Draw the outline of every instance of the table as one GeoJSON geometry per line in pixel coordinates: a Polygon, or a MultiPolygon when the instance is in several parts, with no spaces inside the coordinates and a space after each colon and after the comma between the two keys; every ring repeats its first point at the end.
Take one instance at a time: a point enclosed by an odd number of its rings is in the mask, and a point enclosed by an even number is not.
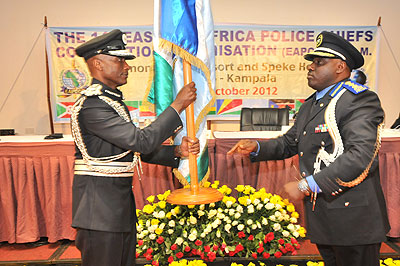
{"type": "MultiPolygon", "coordinates": [[[[0,242],[19,243],[33,242],[38,240],[42,237],[48,237],[48,241],[52,243],[62,239],[75,240],[75,229],[71,228],[72,216],[72,188],[74,161],[74,145],[71,136],[66,136],[62,139],[52,140],[43,140],[44,136],[1,136],[0,149],[0,242]]],[[[142,163],[143,173],[140,178],[134,173],[133,186],[137,207],[141,208],[145,205],[147,196],[162,193],[169,189],[173,190],[182,186],[173,176],[171,167],[142,163]]]]}
{"type": "MultiPolygon", "coordinates": [[[[264,139],[273,138],[282,134],[284,132],[248,132],[214,132],[214,139],[210,139],[208,147],[209,149],[211,172],[210,174],[211,180],[219,180],[222,186],[224,184],[233,188],[240,184],[245,184],[250,185],[257,189],[265,187],[266,191],[284,196],[283,185],[288,182],[294,180],[294,176],[298,175],[298,160],[297,156],[283,160],[251,163],[248,157],[237,154],[233,155],[226,155],[227,151],[241,139],[245,138],[264,139]]],[[[387,236],[396,238],[400,237],[400,209],[399,205],[400,201],[400,131],[396,130],[388,130],[384,129],[382,140],[382,146],[379,153],[380,166],[380,174],[382,186],[385,197],[391,229],[387,236]]],[[[293,203],[300,214],[300,218],[299,222],[304,225],[303,205],[302,201],[293,203]]]]}
{"type": "MultiPolygon", "coordinates": [[[[6,241],[10,243],[23,243],[36,241],[41,237],[47,237],[50,243],[63,239],[75,240],[75,230],[71,227],[72,213],[71,209],[72,203],[71,192],[73,176],[74,156],[74,146],[71,136],[66,136],[62,139],[54,140],[43,140],[43,136],[0,136],[0,242],[6,241]]],[[[249,184],[256,188],[265,187],[268,192],[282,194],[282,184],[293,179],[294,171],[293,165],[298,166],[298,158],[294,157],[284,160],[255,163],[251,163],[249,159],[240,155],[226,157],[226,151],[241,138],[272,138],[283,132],[248,132],[218,133],[214,132],[214,139],[209,139],[210,173],[209,181],[219,180],[223,184],[233,188],[240,184],[249,184]]],[[[398,205],[400,198],[400,133],[394,132],[390,135],[387,131],[384,136],[379,156],[382,185],[386,198],[390,222],[392,227],[389,236],[394,237],[400,237],[400,209],[398,205]]],[[[146,197],[182,187],[180,183],[174,178],[170,167],[143,163],[143,173],[140,178],[135,174],[133,184],[137,207],[142,208],[146,203],[146,197]]],[[[293,202],[300,213],[302,209],[301,202],[293,202]]]]}

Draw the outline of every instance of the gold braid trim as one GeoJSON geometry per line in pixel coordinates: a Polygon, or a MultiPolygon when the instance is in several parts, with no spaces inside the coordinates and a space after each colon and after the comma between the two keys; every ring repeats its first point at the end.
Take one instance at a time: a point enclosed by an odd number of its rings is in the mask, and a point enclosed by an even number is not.
{"type": "Polygon", "coordinates": [[[366,169],[362,172],[360,176],[353,180],[348,182],[345,182],[338,178],[336,178],[337,183],[342,186],[347,187],[352,187],[356,186],[362,182],[367,176],[374,160],[378,153],[381,146],[381,136],[383,125],[383,121],[378,127],[377,131],[377,135],[374,152],[373,156],[366,169]]]}
{"type": "MultiPolygon", "coordinates": [[[[106,163],[115,161],[124,157],[128,154],[133,152],[129,150],[125,152],[119,154],[106,157],[100,157],[98,158],[90,156],[87,151],[87,148],[83,140],[81,131],[79,125],[78,120],[78,116],[83,104],[87,97],[83,96],[77,100],[73,107],[71,117],[71,130],[73,138],[76,144],[82,155],[84,161],[88,168],[93,171],[102,173],[107,174],[118,174],[124,172],[132,172],[136,165],[139,171],[138,163],[141,169],[140,153],[134,153],[133,160],[128,166],[122,167],[116,167],[111,169],[106,167],[96,166],[92,165],[95,163],[106,163]]],[[[130,116],[126,112],[122,105],[117,102],[112,100],[105,96],[101,96],[96,93],[97,96],[112,107],[125,121],[129,122],[131,121],[130,116]]]]}

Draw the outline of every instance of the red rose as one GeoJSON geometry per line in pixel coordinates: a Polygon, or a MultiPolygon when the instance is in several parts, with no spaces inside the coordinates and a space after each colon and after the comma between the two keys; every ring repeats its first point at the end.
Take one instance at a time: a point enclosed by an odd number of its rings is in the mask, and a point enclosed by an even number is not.
{"type": "Polygon", "coordinates": [[[263,247],[259,247],[258,249],[257,247],[257,252],[260,253],[261,253],[265,250],[264,249],[263,247]]]}
{"type": "Polygon", "coordinates": [[[279,248],[283,254],[286,254],[287,252],[287,250],[282,246],[279,247],[279,248]]]}
{"type": "Polygon", "coordinates": [[[195,243],[196,246],[201,246],[202,245],[202,241],[200,240],[196,240],[195,243]]]}
{"type": "Polygon", "coordinates": [[[180,259],[181,258],[182,258],[184,254],[182,252],[178,252],[176,255],[176,257],[180,259]]]}
{"type": "Polygon", "coordinates": [[[253,234],[252,236],[251,234],[248,238],[248,240],[252,241],[254,238],[253,234]]]}
{"type": "Polygon", "coordinates": [[[293,244],[297,244],[298,242],[295,238],[291,238],[291,243],[293,244]]]}
{"type": "Polygon", "coordinates": [[[152,260],[153,256],[149,254],[148,254],[145,256],[146,260],[150,260],[148,261],[152,260]]]}
{"type": "Polygon", "coordinates": [[[191,248],[188,246],[187,245],[184,249],[185,252],[190,252],[191,248]]]}
{"type": "Polygon", "coordinates": [[[170,249],[174,251],[175,250],[177,249],[177,244],[173,244],[173,246],[172,244],[170,249]]]}
{"type": "Polygon", "coordinates": [[[214,245],[213,248],[214,251],[218,251],[219,247],[218,245],[214,245]]]}
{"type": "Polygon", "coordinates": [[[224,243],[222,243],[221,246],[221,250],[224,251],[227,245],[224,243]]]}
{"type": "Polygon", "coordinates": [[[263,247],[263,242],[261,240],[259,243],[259,247],[263,247]]]}
{"type": "Polygon", "coordinates": [[[263,255],[263,258],[268,259],[270,256],[270,254],[266,252],[265,252],[261,255],[263,255]]]}
{"type": "Polygon", "coordinates": [[[152,265],[156,266],[160,266],[159,265],[158,261],[152,261],[152,265]]]}
{"type": "Polygon", "coordinates": [[[284,239],[279,239],[278,242],[279,244],[283,245],[284,243],[284,239]]]}
{"type": "Polygon", "coordinates": [[[159,244],[162,244],[164,241],[163,237],[161,236],[155,241],[159,244]]]}
{"type": "Polygon", "coordinates": [[[140,255],[140,253],[138,252],[136,252],[136,257],[137,259],[140,255]]]}
{"type": "Polygon", "coordinates": [[[168,258],[168,262],[171,264],[174,260],[173,256],[171,256],[168,258]]]}
{"type": "Polygon", "coordinates": [[[280,258],[282,255],[283,254],[279,251],[278,251],[273,255],[277,258],[280,258]]]}
{"type": "Polygon", "coordinates": [[[211,248],[210,246],[206,245],[204,247],[204,251],[206,252],[210,252],[211,248]]]}
{"type": "Polygon", "coordinates": [[[273,232],[269,232],[268,235],[267,233],[264,239],[264,243],[270,242],[274,239],[274,235],[273,232]]]}
{"type": "Polygon", "coordinates": [[[151,254],[153,252],[152,248],[148,248],[146,252],[146,253],[151,254]]]}
{"type": "Polygon", "coordinates": [[[244,238],[245,237],[245,233],[243,231],[239,231],[241,232],[238,232],[238,237],[240,238],[244,238]]]}
{"type": "Polygon", "coordinates": [[[294,248],[291,244],[287,243],[285,245],[285,249],[290,252],[295,250],[294,249],[294,248]]]}
{"type": "Polygon", "coordinates": [[[235,250],[236,252],[240,252],[240,251],[244,250],[243,244],[242,246],[240,243],[236,246],[235,250]]]}
{"type": "Polygon", "coordinates": [[[229,256],[233,257],[236,253],[233,251],[229,251],[228,255],[229,253],[229,256]]]}
{"type": "Polygon", "coordinates": [[[295,244],[297,245],[294,245],[297,250],[300,249],[300,244],[295,244]]]}
{"type": "Polygon", "coordinates": [[[257,259],[257,253],[252,253],[252,255],[251,256],[255,259],[257,259]]]}
{"type": "Polygon", "coordinates": [[[209,252],[208,255],[207,255],[210,261],[211,262],[215,260],[216,258],[216,253],[214,252],[209,252]]]}
{"type": "Polygon", "coordinates": [[[294,256],[297,255],[297,251],[295,250],[293,251],[292,252],[293,257],[294,256]]]}
{"type": "Polygon", "coordinates": [[[142,240],[138,240],[138,245],[141,246],[143,245],[144,241],[142,240]]]}

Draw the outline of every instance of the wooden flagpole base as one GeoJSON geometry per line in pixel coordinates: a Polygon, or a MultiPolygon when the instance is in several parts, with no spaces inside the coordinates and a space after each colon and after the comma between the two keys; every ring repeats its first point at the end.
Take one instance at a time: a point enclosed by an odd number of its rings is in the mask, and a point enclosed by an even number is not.
{"type": "Polygon", "coordinates": [[[209,188],[200,187],[197,192],[193,191],[189,188],[184,188],[175,190],[169,194],[166,200],[169,203],[177,205],[194,205],[207,204],[219,201],[223,199],[223,194],[216,189],[208,187],[209,188]]]}

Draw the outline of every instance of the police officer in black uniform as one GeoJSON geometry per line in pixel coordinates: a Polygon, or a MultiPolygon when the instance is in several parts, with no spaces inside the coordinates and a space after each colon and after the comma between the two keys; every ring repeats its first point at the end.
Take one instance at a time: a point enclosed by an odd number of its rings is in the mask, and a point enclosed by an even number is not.
{"type": "Polygon", "coordinates": [[[76,245],[82,256],[82,265],[99,266],[134,265],[136,240],[136,212],[134,196],[132,192],[132,173],[140,169],[140,160],[173,167],[178,167],[180,156],[188,156],[189,152],[196,154],[200,151],[198,140],[190,140],[185,137],[180,146],[162,146],[164,141],[183,126],[179,114],[196,99],[196,89],[193,82],[182,88],[173,103],[150,125],[142,129],[135,127],[131,120],[128,109],[122,100],[123,96],[118,87],[126,83],[130,68],[126,61],[136,58],[125,49],[125,34],[117,29],[93,39],[76,48],[76,54],[85,59],[93,78],[92,85],[82,92],[82,96],[75,103],[71,117],[72,134],[76,145],[75,173],[73,184],[73,216],[72,227],[77,228],[76,245]]]}
{"type": "Polygon", "coordinates": [[[389,227],[384,196],[380,183],[378,153],[384,116],[378,96],[366,86],[349,80],[351,70],[361,67],[364,63],[363,57],[357,49],[345,39],[331,32],[323,31],[317,38],[317,46],[315,50],[304,57],[312,63],[307,68],[308,85],[316,91],[305,102],[300,109],[293,126],[281,137],[268,141],[241,140],[227,154],[240,153],[249,155],[252,161],[273,160],[284,159],[295,155],[299,155],[299,165],[302,178],[299,182],[292,182],[285,185],[285,190],[293,200],[304,198],[306,219],[307,235],[317,246],[326,266],[379,266],[379,253],[381,242],[385,240],[389,227]]]}

